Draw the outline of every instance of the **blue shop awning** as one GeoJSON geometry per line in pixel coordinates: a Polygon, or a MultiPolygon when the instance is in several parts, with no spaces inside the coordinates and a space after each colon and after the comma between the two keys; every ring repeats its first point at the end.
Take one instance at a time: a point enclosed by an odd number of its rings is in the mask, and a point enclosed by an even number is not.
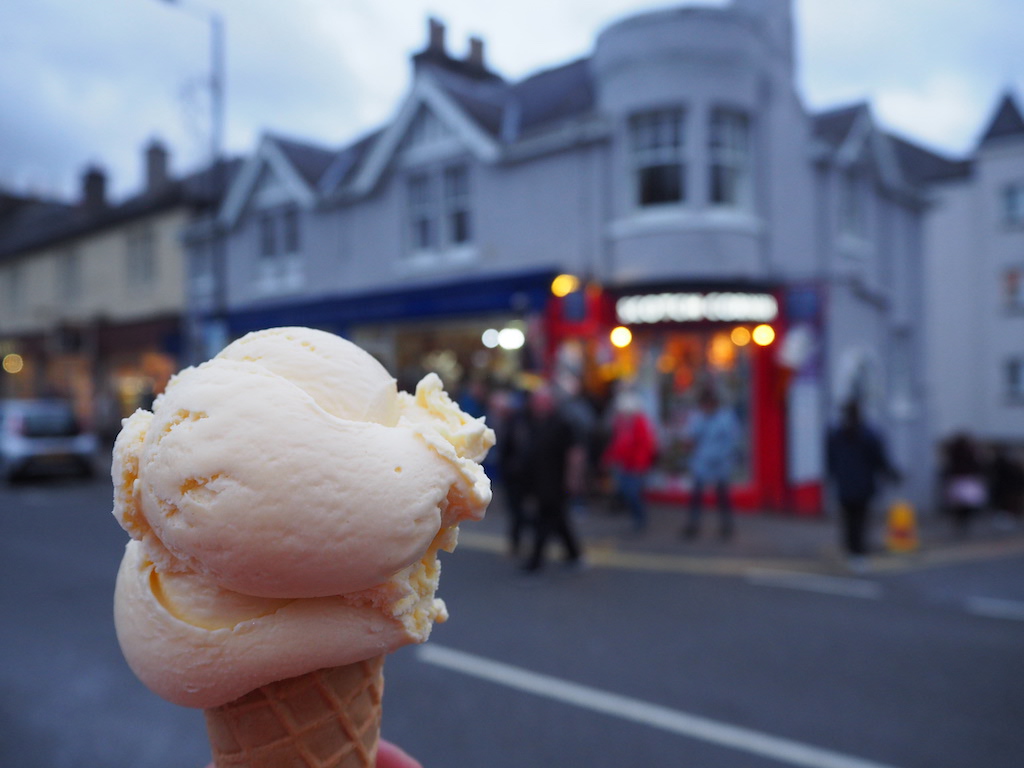
{"type": "Polygon", "coordinates": [[[520,314],[544,310],[550,295],[550,284],[557,271],[552,269],[531,272],[420,285],[401,290],[350,295],[264,305],[230,313],[228,319],[230,333],[235,336],[263,328],[298,325],[327,329],[342,333],[348,326],[377,322],[409,321],[419,319],[459,317],[507,312],[520,314]]]}

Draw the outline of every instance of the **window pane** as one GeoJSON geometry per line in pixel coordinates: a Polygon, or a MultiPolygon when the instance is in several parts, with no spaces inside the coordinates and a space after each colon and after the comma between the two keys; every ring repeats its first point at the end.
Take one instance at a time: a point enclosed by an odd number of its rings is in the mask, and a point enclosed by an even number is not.
{"type": "Polygon", "coordinates": [[[751,165],[749,153],[749,119],[744,113],[729,109],[717,108],[711,111],[709,126],[709,198],[712,203],[720,205],[741,206],[748,204],[751,196],[751,165]]]}
{"type": "Polygon", "coordinates": [[[270,257],[275,255],[277,251],[275,227],[273,216],[269,213],[263,213],[260,217],[260,223],[261,255],[265,257],[270,257]]]}
{"type": "Polygon", "coordinates": [[[1011,184],[1004,188],[1003,196],[1004,214],[1005,222],[1012,225],[1024,223],[1024,183],[1011,184]]]}
{"type": "Polygon", "coordinates": [[[449,217],[451,242],[455,244],[461,244],[470,241],[469,216],[468,211],[462,210],[456,210],[451,213],[449,217]]]}
{"type": "Polygon", "coordinates": [[[685,126],[682,108],[672,108],[640,113],[632,116],[629,123],[630,137],[637,182],[637,201],[640,206],[667,203],[677,203],[685,200],[684,130],[685,126]]]}
{"type": "Polygon", "coordinates": [[[676,164],[651,166],[639,169],[638,173],[639,183],[639,197],[641,205],[649,205],[663,203],[678,202],[683,199],[682,170],[680,165],[676,164]]]}
{"type": "Polygon", "coordinates": [[[455,166],[445,169],[444,176],[444,193],[446,199],[461,198],[468,194],[468,172],[466,166],[455,166]]]}
{"type": "Polygon", "coordinates": [[[284,242],[284,249],[286,253],[296,253],[300,248],[299,218],[297,209],[294,207],[288,207],[283,214],[284,242]]]}

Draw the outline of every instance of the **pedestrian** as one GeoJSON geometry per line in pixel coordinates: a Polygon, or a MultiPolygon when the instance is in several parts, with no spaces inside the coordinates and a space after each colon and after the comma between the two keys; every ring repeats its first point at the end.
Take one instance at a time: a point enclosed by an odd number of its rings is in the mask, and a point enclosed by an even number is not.
{"type": "Polygon", "coordinates": [[[972,522],[989,500],[984,468],[975,443],[967,433],[958,433],[952,437],[946,445],[942,471],[943,487],[947,508],[951,515],[955,536],[964,537],[968,534],[972,522]]]}
{"type": "Polygon", "coordinates": [[[994,511],[1007,517],[1009,525],[1019,522],[1024,512],[1024,466],[1019,459],[1013,455],[1007,446],[1000,444],[994,447],[988,469],[989,483],[989,499],[994,511]]]}
{"type": "Polygon", "coordinates": [[[657,450],[656,434],[650,420],[643,411],[641,399],[634,391],[623,391],[616,399],[609,443],[604,455],[604,462],[611,472],[616,490],[625,502],[630,512],[634,531],[639,532],[645,529],[648,520],[644,492],[647,476],[655,461],[657,450]]]}
{"type": "Polygon", "coordinates": [[[690,463],[692,482],[691,501],[689,519],[681,534],[684,538],[691,539],[696,537],[700,532],[704,490],[709,487],[714,488],[720,523],[719,534],[724,541],[733,537],[734,526],[730,494],[730,486],[740,449],[741,432],[738,420],[732,409],[722,403],[716,392],[711,387],[702,390],[698,398],[699,411],[691,417],[687,424],[686,433],[692,448],[690,463]]]}
{"type": "Polygon", "coordinates": [[[525,395],[520,389],[495,392],[491,402],[496,435],[497,459],[497,480],[503,492],[508,523],[507,528],[507,546],[509,556],[518,560],[521,555],[521,545],[532,524],[526,504],[530,467],[530,434],[525,395]]]}
{"type": "Polygon", "coordinates": [[[542,383],[530,393],[528,405],[512,427],[521,441],[522,479],[525,501],[535,508],[533,545],[531,555],[523,566],[524,571],[532,573],[539,571],[543,566],[546,545],[552,535],[561,540],[567,564],[578,564],[581,560],[581,551],[568,514],[568,502],[570,494],[570,472],[582,466],[582,447],[578,442],[572,426],[556,407],[554,393],[550,385],[542,383]]]}
{"type": "Polygon", "coordinates": [[[840,507],[843,541],[852,569],[863,570],[868,549],[868,536],[871,504],[877,492],[880,480],[886,478],[898,481],[900,476],[889,460],[885,444],[881,436],[862,419],[859,402],[852,400],[844,405],[841,423],[829,430],[826,449],[827,473],[833,484],[840,507]]]}

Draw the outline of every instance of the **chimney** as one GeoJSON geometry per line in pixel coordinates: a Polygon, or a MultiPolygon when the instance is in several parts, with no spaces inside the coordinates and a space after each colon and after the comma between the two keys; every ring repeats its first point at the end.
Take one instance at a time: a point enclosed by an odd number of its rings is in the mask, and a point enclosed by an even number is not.
{"type": "Polygon", "coordinates": [[[154,138],[147,146],[145,152],[145,165],[146,173],[145,192],[154,193],[163,188],[169,180],[168,169],[168,163],[169,153],[162,141],[154,138]]]}
{"type": "Polygon", "coordinates": [[[105,208],[107,204],[106,195],[106,174],[100,166],[90,165],[85,171],[82,177],[82,207],[89,212],[96,212],[105,208]]]}
{"type": "Polygon", "coordinates": [[[482,70],[486,69],[484,59],[484,41],[479,36],[469,36],[469,51],[466,59],[466,63],[474,68],[482,70]]]}
{"type": "Polygon", "coordinates": [[[445,34],[445,24],[433,16],[428,19],[428,34],[429,34],[427,50],[431,52],[446,55],[445,34]]]}

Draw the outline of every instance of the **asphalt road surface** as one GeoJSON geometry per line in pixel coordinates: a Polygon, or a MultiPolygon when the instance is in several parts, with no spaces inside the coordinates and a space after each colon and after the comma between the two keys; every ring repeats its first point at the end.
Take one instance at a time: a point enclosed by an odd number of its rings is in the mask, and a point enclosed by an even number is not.
{"type": "MultiPolygon", "coordinates": [[[[433,768],[508,768],[525,766],[755,768],[808,765],[817,768],[1020,768],[1024,760],[1024,557],[989,557],[953,565],[852,578],[765,571],[713,576],[594,567],[579,573],[552,566],[540,577],[524,576],[499,554],[464,548],[444,558],[441,591],[453,615],[422,648],[403,648],[387,661],[384,733],[433,768]]],[[[127,669],[117,645],[110,613],[114,578],[126,537],[109,514],[111,487],[102,479],[0,487],[0,765],[21,768],[201,768],[209,759],[202,713],[169,705],[146,690],[127,669]]]]}

